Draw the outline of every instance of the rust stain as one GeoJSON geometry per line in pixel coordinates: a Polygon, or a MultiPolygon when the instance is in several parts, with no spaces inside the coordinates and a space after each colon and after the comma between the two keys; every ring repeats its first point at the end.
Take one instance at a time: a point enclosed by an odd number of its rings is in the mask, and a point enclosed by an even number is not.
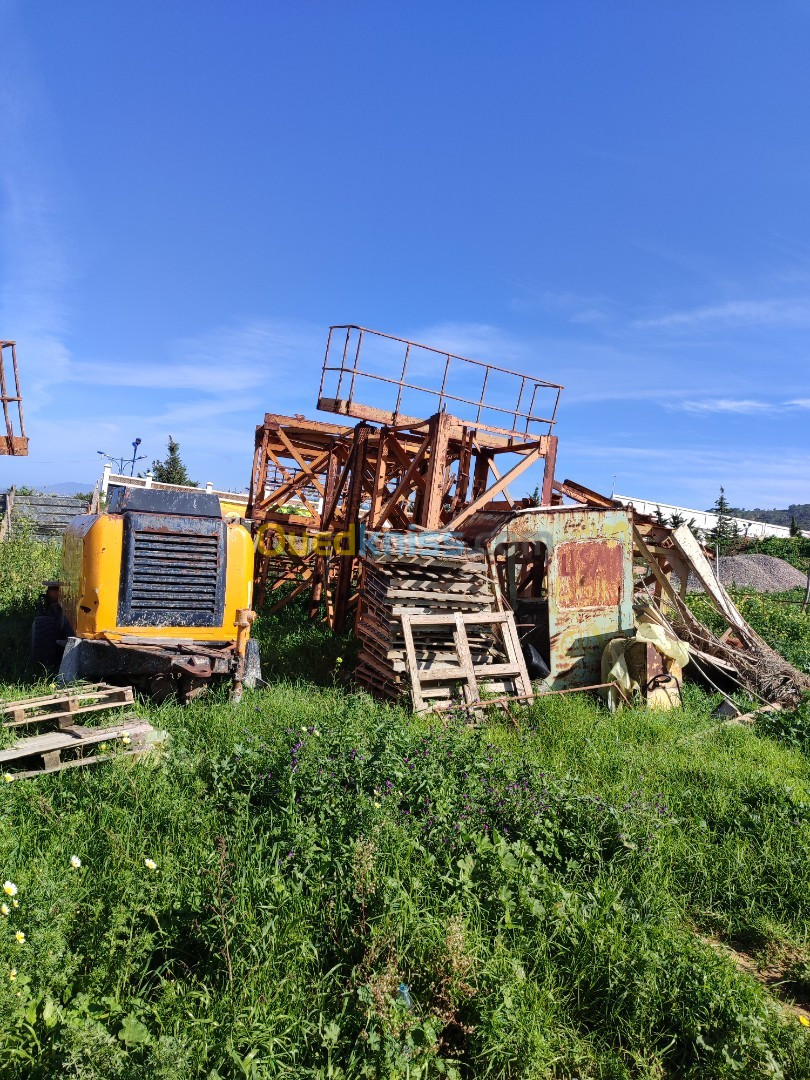
{"type": "Polygon", "coordinates": [[[576,609],[615,607],[621,604],[623,579],[624,553],[621,544],[614,540],[601,540],[585,541],[565,541],[556,547],[557,578],[556,582],[558,606],[562,609],[576,609]]]}

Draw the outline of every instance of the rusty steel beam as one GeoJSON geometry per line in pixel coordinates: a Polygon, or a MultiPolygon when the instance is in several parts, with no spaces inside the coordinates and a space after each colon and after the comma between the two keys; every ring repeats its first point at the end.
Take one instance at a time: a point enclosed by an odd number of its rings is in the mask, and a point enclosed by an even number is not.
{"type": "Polygon", "coordinates": [[[456,531],[464,521],[478,510],[483,508],[494,496],[502,491],[531,465],[542,456],[542,450],[538,447],[523,457],[506,473],[476,499],[472,502],[445,526],[448,531],[456,531]]]}
{"type": "Polygon", "coordinates": [[[417,523],[428,529],[438,529],[441,525],[442,506],[445,490],[445,475],[447,468],[447,458],[450,435],[451,419],[447,413],[441,412],[431,418],[429,430],[430,450],[423,503],[417,523]]]}
{"type": "MultiPolygon", "coordinates": [[[[362,422],[356,426],[350,461],[352,468],[348,487],[344,522],[346,530],[354,529],[355,539],[359,534],[359,514],[363,493],[363,484],[362,480],[369,436],[374,430],[371,426],[362,422]]],[[[332,627],[339,634],[344,628],[349,606],[351,586],[356,558],[356,552],[340,556],[334,599],[334,611],[332,627]]]]}

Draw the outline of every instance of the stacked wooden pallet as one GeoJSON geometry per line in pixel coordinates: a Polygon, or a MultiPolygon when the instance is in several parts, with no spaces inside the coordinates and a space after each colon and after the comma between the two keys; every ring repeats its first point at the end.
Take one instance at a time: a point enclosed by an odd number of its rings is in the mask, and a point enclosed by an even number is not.
{"type": "Polygon", "coordinates": [[[530,693],[529,679],[517,686],[514,678],[525,675],[511,613],[500,613],[484,554],[438,532],[419,539],[410,534],[398,534],[406,541],[399,545],[391,542],[397,534],[387,533],[367,538],[363,561],[356,632],[361,644],[355,677],[375,694],[393,699],[410,690],[416,710],[447,707],[459,699],[469,704],[478,700],[478,686],[482,681],[493,691],[530,693]]]}
{"type": "Polygon", "coordinates": [[[0,751],[0,772],[9,780],[30,778],[68,768],[98,763],[109,759],[120,745],[119,753],[131,754],[144,752],[161,740],[162,733],[155,731],[150,724],[128,711],[121,712],[134,704],[132,687],[115,687],[104,684],[91,684],[69,688],[53,694],[0,704],[0,726],[7,728],[30,726],[37,728],[37,734],[20,739],[0,751]],[[115,716],[117,721],[98,727],[81,726],[75,721],[84,716],[94,717],[100,713],[108,713],[107,720],[115,716]]]}

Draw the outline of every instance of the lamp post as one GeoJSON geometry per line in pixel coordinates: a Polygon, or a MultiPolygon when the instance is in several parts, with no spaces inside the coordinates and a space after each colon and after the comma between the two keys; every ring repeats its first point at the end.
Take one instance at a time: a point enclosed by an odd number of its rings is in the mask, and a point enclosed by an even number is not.
{"type": "Polygon", "coordinates": [[[133,452],[130,468],[130,477],[134,476],[134,468],[136,461],[145,459],[145,455],[136,456],[138,448],[141,443],[141,438],[137,438],[132,442],[133,452]]]}
{"type": "Polygon", "coordinates": [[[137,438],[132,442],[133,452],[131,458],[128,455],[124,457],[116,457],[100,450],[97,453],[108,460],[117,467],[119,474],[123,474],[127,464],[130,468],[130,476],[134,476],[134,468],[137,461],[145,459],[146,455],[138,455],[137,452],[142,440],[137,438]]]}

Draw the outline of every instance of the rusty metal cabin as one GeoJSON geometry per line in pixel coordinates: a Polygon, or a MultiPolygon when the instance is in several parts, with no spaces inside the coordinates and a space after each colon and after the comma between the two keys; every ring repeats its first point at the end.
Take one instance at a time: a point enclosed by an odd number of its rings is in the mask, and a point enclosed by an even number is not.
{"type": "Polygon", "coordinates": [[[547,690],[564,690],[601,683],[601,656],[609,639],[634,633],[633,594],[633,541],[631,512],[624,509],[557,506],[533,508],[506,513],[483,512],[473,516],[464,530],[464,539],[487,550],[502,596],[514,613],[521,641],[533,645],[551,670],[543,682],[547,690]]]}

